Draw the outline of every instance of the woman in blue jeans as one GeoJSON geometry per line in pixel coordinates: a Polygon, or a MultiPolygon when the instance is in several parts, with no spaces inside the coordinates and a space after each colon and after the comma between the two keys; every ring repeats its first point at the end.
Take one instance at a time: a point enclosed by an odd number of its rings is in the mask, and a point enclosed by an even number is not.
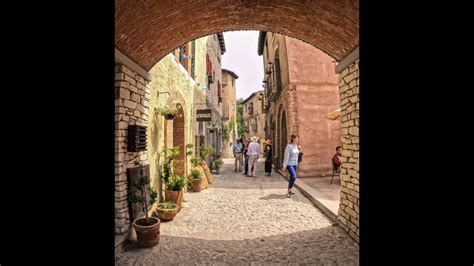
{"type": "Polygon", "coordinates": [[[287,144],[284,155],[283,167],[283,171],[287,170],[288,171],[290,175],[287,197],[291,198],[295,193],[291,191],[293,187],[297,177],[297,170],[299,151],[298,147],[299,143],[299,137],[296,133],[291,135],[291,140],[289,144],[287,144]]]}

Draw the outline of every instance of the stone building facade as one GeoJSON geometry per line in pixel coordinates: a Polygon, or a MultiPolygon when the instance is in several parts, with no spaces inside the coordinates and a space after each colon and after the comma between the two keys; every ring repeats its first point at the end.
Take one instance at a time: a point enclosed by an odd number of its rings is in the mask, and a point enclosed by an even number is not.
{"type": "Polygon", "coordinates": [[[209,145],[215,148],[217,152],[221,152],[221,146],[222,132],[220,127],[220,123],[222,114],[222,78],[221,57],[225,52],[225,45],[223,33],[218,33],[204,37],[206,41],[205,70],[204,80],[199,82],[199,91],[195,100],[196,109],[210,109],[211,113],[212,121],[206,122],[197,122],[196,127],[197,127],[196,142],[197,146],[204,145],[209,145]],[[217,127],[216,131],[212,133],[209,131],[209,127],[217,127]]]}
{"type": "Polygon", "coordinates": [[[230,158],[228,157],[233,157],[232,147],[238,137],[236,120],[237,118],[237,111],[236,88],[236,80],[239,77],[234,72],[226,69],[222,69],[222,127],[223,131],[222,145],[222,149],[223,157],[230,158]],[[228,139],[225,139],[225,131],[227,130],[228,139]]]}
{"type": "Polygon", "coordinates": [[[297,133],[300,137],[300,144],[304,153],[304,160],[299,166],[299,177],[320,176],[330,175],[332,170],[331,159],[335,152],[335,148],[341,144],[340,125],[340,119],[333,120],[324,118],[325,114],[339,108],[339,97],[338,76],[335,72],[335,63],[331,57],[312,46],[299,40],[270,32],[260,32],[258,48],[258,54],[263,56],[265,97],[264,104],[264,111],[266,115],[266,131],[267,137],[271,138],[274,146],[274,163],[277,168],[281,168],[286,145],[289,141],[291,133],[297,133]]]}
{"type": "MultiPolygon", "coordinates": [[[[264,91],[260,90],[253,93],[242,102],[243,109],[244,133],[246,140],[253,136],[260,138],[262,144],[265,139],[266,134],[264,130],[265,124],[265,114],[263,111],[263,107],[264,91]]],[[[262,151],[263,153],[263,145],[261,145],[262,151]]]]}

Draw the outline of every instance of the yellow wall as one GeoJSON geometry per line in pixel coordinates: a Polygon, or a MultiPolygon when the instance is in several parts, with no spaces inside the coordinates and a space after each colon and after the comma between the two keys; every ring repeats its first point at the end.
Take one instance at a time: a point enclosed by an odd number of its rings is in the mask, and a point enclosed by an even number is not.
{"type": "MultiPolygon", "coordinates": [[[[177,102],[182,105],[184,116],[185,139],[184,144],[190,143],[194,143],[194,134],[191,119],[192,104],[194,97],[194,92],[196,83],[189,75],[179,63],[177,63],[173,54],[168,54],[153,67],[149,72],[151,77],[150,88],[150,98],[148,120],[148,157],[150,164],[151,183],[153,187],[158,188],[160,180],[158,174],[159,167],[162,163],[161,152],[165,144],[166,137],[164,124],[166,121],[160,112],[161,108],[168,106],[176,106],[177,102]],[[158,92],[169,92],[169,94],[158,94],[158,92]]],[[[168,132],[172,127],[172,122],[168,122],[168,132]]],[[[172,147],[172,142],[168,143],[168,147],[172,147]]],[[[189,169],[190,165],[186,165],[186,169],[189,169]]]]}
{"type": "MultiPolygon", "coordinates": [[[[195,126],[195,107],[193,103],[195,99],[198,86],[198,84],[205,84],[206,64],[206,48],[207,36],[196,40],[195,55],[195,65],[196,81],[192,79],[186,70],[175,59],[174,55],[170,53],[157,63],[149,72],[151,77],[150,88],[150,96],[148,120],[148,157],[150,164],[151,183],[153,187],[158,188],[160,180],[158,174],[159,167],[162,163],[161,152],[165,144],[166,137],[164,124],[166,120],[159,112],[160,108],[167,106],[174,106],[178,103],[182,104],[185,120],[185,144],[191,143],[194,144],[195,126]],[[169,92],[170,94],[158,94],[158,92],[169,92]]],[[[191,165],[188,156],[188,160],[185,171],[189,174],[191,165]]],[[[172,122],[168,122],[168,132],[172,126],[172,122]]],[[[168,143],[168,148],[173,145],[168,143]]]]}

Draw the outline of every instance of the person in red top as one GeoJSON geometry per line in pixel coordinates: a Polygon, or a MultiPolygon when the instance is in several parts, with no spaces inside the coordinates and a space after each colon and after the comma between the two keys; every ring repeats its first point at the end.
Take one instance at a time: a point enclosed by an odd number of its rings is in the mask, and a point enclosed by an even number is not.
{"type": "Polygon", "coordinates": [[[342,150],[341,146],[337,146],[336,150],[336,154],[334,155],[332,159],[334,168],[336,168],[333,170],[338,170],[340,166],[342,163],[342,155],[341,150],[342,150]]]}

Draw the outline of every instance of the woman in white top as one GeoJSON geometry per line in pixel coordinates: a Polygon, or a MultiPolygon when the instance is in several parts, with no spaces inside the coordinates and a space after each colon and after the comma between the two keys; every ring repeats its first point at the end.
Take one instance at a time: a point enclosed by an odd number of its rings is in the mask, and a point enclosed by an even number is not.
{"type": "Polygon", "coordinates": [[[299,137],[296,133],[291,135],[291,140],[289,144],[287,144],[284,155],[283,168],[282,170],[287,170],[290,174],[290,178],[288,188],[288,192],[287,197],[291,198],[295,193],[291,191],[293,187],[297,177],[297,170],[299,151],[298,147],[299,143],[299,137]]]}

